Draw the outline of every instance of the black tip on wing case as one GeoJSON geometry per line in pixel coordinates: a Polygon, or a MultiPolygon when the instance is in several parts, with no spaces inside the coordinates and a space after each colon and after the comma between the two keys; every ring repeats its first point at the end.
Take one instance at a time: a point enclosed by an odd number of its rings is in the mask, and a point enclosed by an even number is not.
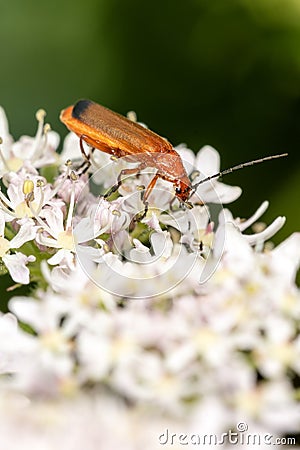
{"type": "Polygon", "coordinates": [[[72,117],[77,119],[81,119],[82,116],[85,112],[93,103],[91,100],[87,100],[86,99],[82,100],[79,100],[74,106],[72,112],[72,117]]]}

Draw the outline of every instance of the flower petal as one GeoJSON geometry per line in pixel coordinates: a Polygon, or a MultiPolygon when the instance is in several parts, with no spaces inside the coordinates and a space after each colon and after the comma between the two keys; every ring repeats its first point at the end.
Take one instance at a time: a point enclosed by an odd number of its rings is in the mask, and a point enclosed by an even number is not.
{"type": "MultiPolygon", "coordinates": [[[[79,144],[79,140],[76,134],[72,132],[70,132],[65,138],[63,146],[63,149],[60,155],[61,161],[63,163],[65,163],[68,159],[72,160],[76,160],[81,158],[82,157],[79,144]]],[[[86,148],[88,152],[88,147],[86,147],[86,148]]],[[[87,144],[83,143],[85,147],[85,145],[87,144]]]]}
{"type": "Polygon", "coordinates": [[[230,203],[234,201],[241,195],[242,191],[241,187],[227,185],[220,182],[207,182],[207,185],[204,184],[199,186],[197,190],[197,196],[205,203],[214,203],[218,204],[225,203],[225,204],[230,203]]]}
{"type": "Polygon", "coordinates": [[[188,174],[189,173],[190,173],[194,166],[195,162],[195,154],[191,149],[187,148],[185,144],[181,144],[177,146],[176,145],[175,149],[179,154],[183,163],[184,167],[188,174]]]}
{"type": "Polygon", "coordinates": [[[6,216],[4,212],[0,209],[0,237],[4,237],[5,223],[6,223],[5,216],[6,216]]]}
{"type": "Polygon", "coordinates": [[[9,132],[9,127],[7,117],[5,112],[3,108],[0,105],[0,135],[3,141],[3,144],[2,144],[4,148],[9,146],[11,145],[13,141],[12,137],[9,132]]]}
{"type": "Polygon", "coordinates": [[[272,251],[272,262],[273,268],[278,271],[278,276],[286,278],[293,282],[300,264],[300,233],[294,233],[272,251]]]}
{"type": "Polygon", "coordinates": [[[246,229],[258,220],[264,213],[267,209],[269,205],[269,203],[268,201],[264,201],[253,215],[248,219],[242,222],[238,223],[237,224],[240,230],[243,231],[246,229]]]}
{"type": "Polygon", "coordinates": [[[145,217],[142,221],[142,223],[145,223],[148,227],[153,229],[158,232],[160,232],[162,231],[159,223],[159,220],[156,214],[152,211],[150,217],[145,217]]]}
{"type": "Polygon", "coordinates": [[[200,149],[196,157],[195,163],[196,167],[205,177],[213,175],[219,172],[220,168],[220,156],[217,150],[210,146],[206,145],[200,149]]]}
{"type": "Polygon", "coordinates": [[[46,219],[48,225],[51,230],[51,233],[53,237],[57,238],[59,233],[63,231],[64,231],[63,218],[63,213],[61,209],[57,207],[53,207],[50,209],[45,209],[41,215],[46,219]]]}
{"type": "Polygon", "coordinates": [[[59,249],[52,257],[48,259],[48,264],[53,265],[61,264],[62,263],[66,263],[69,268],[73,268],[74,266],[74,255],[71,251],[63,249],[59,249]]]}
{"type": "Polygon", "coordinates": [[[28,218],[20,228],[18,232],[14,238],[10,240],[10,248],[15,249],[15,248],[19,248],[25,243],[30,241],[34,239],[36,235],[36,226],[34,225],[34,221],[28,218]]]}
{"type": "Polygon", "coordinates": [[[286,219],[285,217],[277,217],[272,223],[272,224],[262,231],[262,232],[250,235],[244,235],[244,236],[249,243],[250,245],[254,245],[258,243],[263,242],[269,239],[281,229],[285,223],[286,219]]]}
{"type": "Polygon", "coordinates": [[[158,233],[156,232],[151,235],[150,239],[151,243],[155,256],[163,257],[165,258],[169,258],[172,252],[173,247],[173,243],[169,232],[165,231],[158,233]]]}
{"type": "Polygon", "coordinates": [[[150,262],[152,259],[149,248],[144,245],[137,239],[133,239],[133,243],[136,247],[129,252],[130,258],[133,262],[140,263],[150,262]]]}
{"type": "Polygon", "coordinates": [[[31,255],[31,256],[27,257],[27,256],[19,252],[15,254],[7,254],[3,257],[3,261],[9,272],[12,279],[17,283],[25,284],[29,284],[30,280],[29,276],[30,274],[29,270],[26,266],[27,263],[35,260],[35,257],[31,255]]]}

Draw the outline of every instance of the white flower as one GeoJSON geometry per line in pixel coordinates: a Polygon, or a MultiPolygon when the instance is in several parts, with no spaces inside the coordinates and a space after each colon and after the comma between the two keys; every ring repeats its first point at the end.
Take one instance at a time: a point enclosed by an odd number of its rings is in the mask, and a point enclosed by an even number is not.
{"type": "Polygon", "coordinates": [[[17,319],[11,312],[4,315],[0,314],[0,374],[8,374],[22,369],[24,358],[28,351],[32,348],[33,340],[30,336],[19,328],[17,319]]]}
{"type": "Polygon", "coordinates": [[[171,226],[180,231],[181,235],[180,242],[183,244],[187,244],[191,250],[203,253],[205,246],[209,251],[212,246],[214,237],[213,229],[214,223],[210,220],[208,208],[204,206],[197,205],[190,210],[185,210],[187,211],[180,210],[166,214],[161,214],[160,219],[161,223],[171,226]]]}
{"type": "MultiPolygon", "coordinates": [[[[64,264],[71,269],[75,269],[75,257],[76,245],[79,252],[79,245],[92,237],[87,234],[85,228],[81,226],[80,221],[73,231],[72,224],[72,217],[73,207],[71,203],[68,213],[68,216],[65,223],[63,212],[59,207],[43,210],[42,216],[46,221],[38,220],[42,228],[35,238],[38,244],[59,250],[52,257],[48,259],[48,263],[52,265],[64,264]]],[[[84,249],[85,253],[89,253],[89,248],[84,249]]]]}
{"type": "MultiPolygon", "coordinates": [[[[71,133],[68,133],[64,140],[63,147],[62,151],[60,155],[60,160],[61,164],[63,164],[68,160],[75,161],[83,158],[82,157],[82,156],[79,143],[79,139],[75,133],[69,132],[71,133]]],[[[83,143],[84,147],[88,150],[88,146],[84,141],[83,143]]]]}
{"type": "Polygon", "coordinates": [[[254,420],[267,428],[268,431],[272,430],[272,435],[279,435],[284,432],[285,433],[293,432],[298,429],[300,417],[300,407],[293,401],[291,387],[285,380],[280,380],[263,383],[258,387],[240,392],[236,397],[237,405],[242,408],[245,412],[243,417],[249,417],[248,423],[254,420]]]}
{"type": "Polygon", "coordinates": [[[300,233],[294,233],[272,251],[272,258],[270,262],[271,269],[275,275],[284,282],[288,284],[293,284],[296,274],[300,264],[300,233]]]}
{"type": "Polygon", "coordinates": [[[95,204],[90,207],[89,216],[90,223],[94,230],[95,235],[99,234],[101,229],[101,233],[105,233],[107,232],[114,235],[122,230],[126,229],[130,222],[130,218],[128,214],[122,210],[122,205],[123,203],[122,198],[109,202],[103,198],[100,198],[98,204],[95,204]]]}
{"type": "MultiPolygon", "coordinates": [[[[268,206],[268,202],[264,202],[252,217],[244,222],[241,222],[239,218],[235,221],[231,213],[228,209],[224,209],[219,215],[219,225],[216,233],[215,248],[215,256],[220,257],[224,249],[224,240],[233,235],[230,230],[234,227],[238,230],[243,231],[263,214],[268,206]]],[[[261,232],[247,235],[248,234],[243,234],[243,239],[251,245],[256,245],[258,251],[262,247],[265,241],[269,239],[281,229],[285,223],[285,217],[277,217],[272,223],[261,232]]],[[[239,247],[231,242],[227,245],[228,251],[234,251],[239,247]]]]}
{"type": "Polygon", "coordinates": [[[72,378],[73,365],[72,348],[73,329],[68,327],[68,323],[62,324],[62,320],[68,312],[68,303],[61,298],[50,293],[43,293],[43,302],[26,297],[16,297],[10,301],[9,306],[11,311],[15,313],[20,320],[31,326],[37,334],[30,351],[23,360],[22,370],[19,370],[16,374],[14,383],[23,391],[35,395],[53,395],[62,390],[65,382],[72,378]]]}
{"type": "Polygon", "coordinates": [[[9,272],[11,277],[16,283],[25,284],[29,284],[30,280],[30,272],[27,266],[27,264],[36,260],[36,259],[33,255],[27,256],[20,252],[16,252],[15,254],[7,254],[2,257],[4,263],[9,272]]]}
{"type": "Polygon", "coordinates": [[[84,448],[91,450],[136,450],[140,449],[153,450],[158,448],[158,437],[166,428],[173,429],[176,425],[176,421],[166,419],[138,408],[129,411],[125,403],[107,393],[96,393],[89,396],[81,394],[73,397],[40,402],[32,402],[14,392],[4,396],[1,391],[0,415],[1,423],[1,442],[4,449],[19,450],[22,441],[22,450],[38,449],[43,450],[52,450],[59,447],[69,450],[80,450],[84,448]]]}
{"type": "MultiPolygon", "coordinates": [[[[7,152],[13,142],[13,139],[9,132],[9,127],[7,118],[4,110],[0,105],[0,136],[2,140],[2,145],[1,145],[5,153],[6,152],[7,152]]],[[[3,165],[3,160],[2,163],[3,165]]]]}
{"type": "Polygon", "coordinates": [[[111,252],[104,254],[101,258],[97,269],[90,272],[91,279],[100,287],[117,296],[140,299],[158,295],[163,296],[172,291],[174,296],[177,291],[191,290],[199,286],[199,279],[204,263],[202,259],[198,258],[197,254],[187,252],[184,246],[178,244],[174,246],[168,232],[155,233],[149,238],[152,243],[152,252],[136,239],[134,249],[125,254],[126,260],[122,261],[120,256],[112,254],[111,252]]]}
{"type": "Polygon", "coordinates": [[[43,207],[47,204],[51,205],[59,202],[51,201],[53,196],[51,187],[42,176],[41,177],[35,173],[28,173],[27,167],[26,169],[19,171],[18,174],[11,173],[9,177],[9,183],[6,197],[0,190],[0,210],[3,210],[6,214],[6,221],[25,218],[32,218],[39,215],[43,207]]]}
{"type": "Polygon", "coordinates": [[[138,239],[133,239],[133,241],[135,248],[129,251],[129,260],[140,263],[145,263],[156,262],[158,265],[160,259],[163,261],[167,259],[171,256],[173,248],[173,244],[169,233],[165,231],[163,232],[153,232],[150,237],[150,241],[153,252],[153,256],[151,253],[149,248],[141,243],[138,239]]]}
{"type": "Polygon", "coordinates": [[[83,328],[78,337],[77,348],[80,365],[80,369],[78,375],[81,382],[103,380],[107,377],[112,366],[112,359],[113,359],[111,347],[113,325],[109,316],[105,313],[99,312],[89,317],[89,324],[82,324],[82,328],[83,328]]]}
{"type": "Polygon", "coordinates": [[[174,415],[180,413],[181,408],[180,399],[191,394],[192,390],[192,386],[188,383],[184,371],[172,371],[166,366],[164,361],[158,354],[147,352],[143,354],[136,354],[131,355],[120,364],[112,375],[112,384],[121,392],[131,397],[136,400],[143,401],[145,404],[150,403],[154,403],[159,407],[171,411],[174,415]]]}
{"type": "MultiPolygon", "coordinates": [[[[155,169],[151,168],[143,169],[139,176],[125,178],[125,179],[118,191],[125,197],[124,206],[125,210],[131,211],[135,214],[138,212],[143,212],[145,207],[141,197],[141,188],[147,188],[156,173],[155,169]]],[[[162,179],[158,179],[147,200],[149,209],[152,209],[157,212],[169,209],[170,203],[174,198],[174,189],[172,183],[169,182],[162,179]]]]}
{"type": "MultiPolygon", "coordinates": [[[[98,193],[114,184],[121,168],[133,167],[126,160],[110,161],[110,156],[96,150],[88,155],[92,165],[84,174],[79,159],[81,155],[79,140],[71,134],[66,138],[60,164],[71,158],[61,169],[58,178],[46,182],[38,169],[53,157],[55,144],[46,141],[50,135],[44,127],[42,113],[36,138],[23,138],[15,145],[10,136],[5,115],[0,108],[0,133],[3,139],[0,167],[3,189],[0,195],[0,257],[16,282],[29,283],[30,276],[26,263],[36,257],[39,262],[32,267],[32,296],[12,296],[8,306],[12,313],[0,316],[0,420],[1,448],[28,449],[50,450],[54,448],[99,450],[106,447],[112,450],[155,449],[163,443],[158,440],[168,432],[176,446],[181,446],[180,436],[185,433],[217,434],[218,438],[244,420],[250,433],[269,433],[278,437],[299,430],[300,410],[297,398],[297,378],[300,374],[300,339],[298,335],[300,316],[300,295],[295,280],[300,260],[300,234],[296,233],[273,250],[266,242],[284,223],[285,218],[279,217],[269,226],[253,234],[244,234],[245,230],[259,219],[269,205],[265,201],[248,220],[236,219],[228,209],[223,210],[220,203],[232,201],[241,193],[239,188],[224,185],[215,179],[200,186],[192,199],[194,208],[183,210],[173,203],[174,189],[172,183],[160,179],[150,195],[147,215],[141,219],[145,209],[142,192],[156,172],[150,168],[126,178],[111,201],[97,196],[97,186],[87,176],[96,171],[94,178],[101,183],[98,193]],[[13,158],[19,158],[19,167],[12,168],[13,158]],[[206,203],[199,203],[198,193],[206,203]]],[[[196,155],[181,145],[178,149],[193,183],[219,171],[219,154],[207,145],[196,155]]],[[[87,157],[90,150],[83,144],[87,157]]]]}
{"type": "MultiPolygon", "coordinates": [[[[210,146],[207,145],[200,149],[200,150],[194,158],[192,152],[182,146],[176,147],[176,149],[182,157],[186,169],[189,173],[193,171],[198,171],[199,175],[193,181],[194,184],[207,177],[216,174],[220,171],[220,157],[218,152],[210,146]]],[[[229,186],[214,179],[202,184],[198,187],[196,193],[192,196],[191,201],[201,201],[205,203],[229,203],[237,199],[241,194],[241,188],[229,186]]]]}
{"type": "Polygon", "coordinates": [[[267,378],[279,378],[283,376],[288,368],[297,369],[299,353],[299,349],[297,345],[295,345],[294,338],[295,330],[292,322],[280,316],[272,315],[272,316],[265,318],[264,328],[265,338],[261,339],[254,352],[255,361],[261,373],[267,378]]]}
{"type": "Polygon", "coordinates": [[[140,221],[145,224],[151,229],[155,230],[157,232],[161,232],[162,230],[159,221],[159,214],[157,214],[157,210],[151,209],[150,207],[150,209],[147,213],[146,217],[145,217],[140,221]]]}
{"type": "Polygon", "coordinates": [[[59,136],[56,132],[50,131],[49,125],[44,125],[45,111],[41,110],[38,111],[36,116],[38,121],[38,129],[35,137],[22,136],[18,142],[13,142],[13,140],[9,133],[8,124],[4,110],[0,106],[0,136],[3,140],[3,144],[0,148],[0,177],[10,172],[17,172],[22,167],[24,163],[29,162],[34,168],[39,168],[49,164],[55,163],[57,158],[55,152],[59,142],[59,136]]]}
{"type": "Polygon", "coordinates": [[[0,209],[0,257],[8,270],[13,280],[17,283],[28,284],[30,280],[30,273],[26,263],[35,261],[36,258],[32,255],[28,256],[20,252],[16,252],[12,253],[11,250],[18,249],[24,244],[34,239],[36,235],[36,228],[32,220],[19,221],[20,228],[16,235],[10,240],[4,237],[5,235],[5,215],[0,209]]]}
{"type": "MultiPolygon", "coordinates": [[[[61,169],[62,171],[61,175],[57,178],[54,184],[55,190],[59,196],[59,197],[63,199],[66,204],[70,202],[73,190],[75,191],[75,202],[83,201],[86,203],[87,198],[90,194],[86,174],[79,176],[74,172],[72,173],[69,166],[64,165],[61,169]],[[70,177],[70,171],[72,174],[71,176],[75,178],[75,181],[70,177]]],[[[92,197],[94,200],[95,201],[94,197],[92,197]]]]}
{"type": "Polygon", "coordinates": [[[102,185],[104,189],[108,189],[112,187],[113,184],[117,182],[117,179],[122,169],[128,168],[128,166],[133,167],[137,165],[128,164],[125,158],[112,159],[111,155],[97,150],[91,155],[91,159],[92,165],[90,171],[93,173],[92,178],[93,182],[97,185],[102,185]]]}

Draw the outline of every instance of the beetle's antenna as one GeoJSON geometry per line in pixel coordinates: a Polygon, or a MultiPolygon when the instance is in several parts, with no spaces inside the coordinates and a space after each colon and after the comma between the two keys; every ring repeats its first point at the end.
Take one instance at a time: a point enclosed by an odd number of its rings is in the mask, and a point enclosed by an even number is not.
{"type": "Polygon", "coordinates": [[[198,186],[210,180],[230,173],[234,171],[242,169],[245,167],[252,166],[252,165],[261,163],[267,161],[283,157],[287,157],[288,153],[284,153],[282,154],[281,154],[269,156],[262,158],[237,165],[233,167],[217,173],[213,175],[207,177],[203,179],[197,183],[193,185],[192,186],[192,193],[193,193],[197,190],[198,186]]]}

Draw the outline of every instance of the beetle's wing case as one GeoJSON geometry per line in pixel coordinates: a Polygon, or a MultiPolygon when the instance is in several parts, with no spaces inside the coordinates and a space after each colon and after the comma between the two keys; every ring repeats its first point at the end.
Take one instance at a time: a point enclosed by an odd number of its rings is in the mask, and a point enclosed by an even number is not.
{"type": "Polygon", "coordinates": [[[155,133],[132,121],[96,103],[89,100],[80,100],[75,105],[65,109],[61,114],[61,119],[70,130],[75,132],[79,136],[85,136],[89,137],[91,142],[84,138],[88,143],[94,143],[96,147],[103,151],[105,151],[101,144],[108,148],[107,152],[112,154],[116,153],[116,156],[121,156],[160,152],[166,153],[174,151],[172,145],[166,140],[155,133]],[[120,150],[118,152],[108,151],[110,149],[120,150]],[[98,141],[99,147],[96,146],[98,141]]]}

